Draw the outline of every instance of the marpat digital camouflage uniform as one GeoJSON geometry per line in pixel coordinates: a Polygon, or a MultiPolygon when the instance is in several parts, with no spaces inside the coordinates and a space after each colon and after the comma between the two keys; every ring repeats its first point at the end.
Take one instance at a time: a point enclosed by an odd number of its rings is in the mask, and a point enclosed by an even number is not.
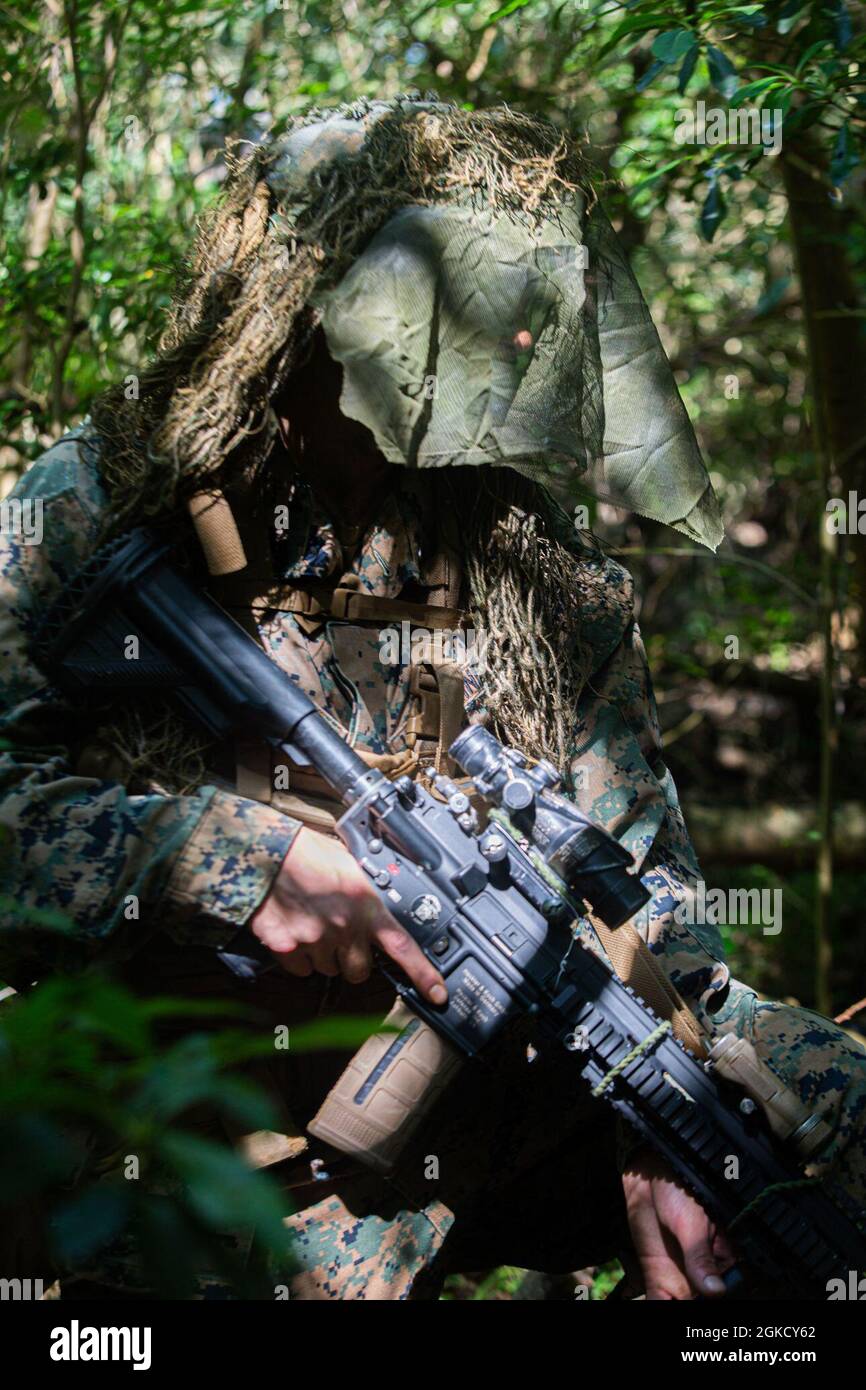
{"type": "MultiPolygon", "coordinates": [[[[219,785],[204,785],[180,797],[156,788],[134,791],[80,763],[93,737],[92,719],[61,704],[31,659],[29,647],[37,622],[95,548],[104,505],[93,440],[84,428],[66,436],[31,467],[14,494],[44,507],[44,540],[33,546],[11,535],[3,538],[0,602],[2,820],[11,834],[4,890],[20,907],[60,909],[72,921],[82,960],[115,954],[137,987],[183,994],[187,985],[227,995],[239,988],[214,957],[262,903],[299,826],[295,819],[219,785]],[[122,907],[131,893],[140,900],[139,920],[128,921],[122,907]]],[[[443,1272],[505,1263],[562,1271],[615,1256],[628,1246],[612,1123],[606,1107],[581,1091],[570,1057],[532,1062],[519,1031],[498,1043],[482,1080],[467,1070],[415,1140],[392,1183],[363,1172],[296,1191],[294,1298],[389,1299],[435,1297],[443,1272]]],[[[666,769],[629,575],[584,537],[574,537],[585,552],[587,580],[584,635],[593,649],[592,671],[574,716],[579,765],[585,772],[577,803],[635,854],[653,899],[636,923],[682,996],[709,1030],[733,1030],[751,1039],[775,1073],[831,1123],[835,1138],[821,1159],[863,1207],[866,1196],[866,1053],[840,1029],[810,1011],[763,1001],[729,975],[716,928],[677,923],[673,910],[692,893],[699,875],[670,773],[666,769]]],[[[376,628],[335,621],[305,625],[290,612],[264,614],[259,633],[267,651],[360,750],[400,753],[412,707],[405,666],[383,664],[376,628]]],[[[352,570],[363,592],[394,598],[419,574],[419,535],[424,523],[424,488],[402,473],[353,555],[344,555],[329,518],[314,512],[291,572],[298,576],[352,570]]],[[[320,1013],[388,1010],[388,988],[380,978],[354,989],[338,980],[270,977],[258,987],[258,1002],[274,1020],[291,1026],[320,1013]]],[[[347,1059],[340,1054],[287,1055],[272,1067],[272,1081],[297,1122],[308,1121],[347,1059]]],[[[19,932],[21,971],[32,978],[55,964],[43,939],[38,960],[19,932]]],[[[97,1276],[103,1284],[126,1277],[108,1256],[97,1276]]],[[[467,685],[467,711],[483,702],[483,683],[467,685]]]]}

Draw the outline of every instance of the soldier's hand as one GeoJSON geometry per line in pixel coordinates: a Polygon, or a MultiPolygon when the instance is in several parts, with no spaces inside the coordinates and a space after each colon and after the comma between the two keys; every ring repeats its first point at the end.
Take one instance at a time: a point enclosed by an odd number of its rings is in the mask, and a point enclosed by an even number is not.
{"type": "Polygon", "coordinates": [[[340,842],[304,827],[297,833],[269,894],[250,920],[250,928],[289,973],[304,977],[316,972],[329,976],[341,975],[350,983],[361,983],[371,975],[373,945],[388,955],[431,1002],[441,1006],[448,998],[442,975],[434,968],[411,937],[388,912],[360,867],[340,842]]]}
{"type": "Polygon", "coordinates": [[[631,1236],[641,1264],[648,1300],[688,1300],[697,1296],[720,1297],[726,1291],[721,1275],[734,1265],[735,1257],[723,1232],[718,1229],[698,1202],[679,1182],[670,1166],[651,1149],[643,1148],[634,1156],[622,1178],[631,1236]]]}

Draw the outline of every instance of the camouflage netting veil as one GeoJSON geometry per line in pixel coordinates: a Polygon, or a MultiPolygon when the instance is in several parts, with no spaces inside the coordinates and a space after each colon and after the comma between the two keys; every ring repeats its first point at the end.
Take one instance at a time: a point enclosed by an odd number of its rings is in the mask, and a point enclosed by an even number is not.
{"type": "Polygon", "coordinates": [[[92,410],[109,504],[108,532],[116,532],[145,517],[179,515],[190,496],[262,474],[278,430],[271,403],[307,354],[313,331],[321,323],[331,355],[343,365],[342,411],[369,427],[386,459],[414,469],[448,468],[449,490],[467,526],[474,618],[490,631],[487,680],[492,716],[508,736],[568,766],[575,701],[586,677],[586,655],[578,639],[581,593],[592,582],[572,553],[566,520],[547,490],[569,505],[580,488],[670,524],[714,549],[721,537],[718,510],[696,442],[643,298],[596,199],[580,150],[554,126],[503,107],[470,112],[434,101],[405,98],[305,114],[282,139],[231,158],[227,187],[203,225],[157,358],[140,376],[138,399],[128,400],[122,386],[105,394],[92,410]]]}
{"type": "MultiPolygon", "coordinates": [[[[343,411],[369,428],[389,461],[418,468],[489,463],[511,465],[570,501],[577,482],[603,499],[669,524],[715,550],[722,536],[718,507],[690,424],[645,301],[604,212],[582,188],[554,182],[535,206],[504,210],[479,198],[474,188],[458,188],[448,201],[402,208],[389,219],[337,285],[314,292],[331,354],[344,366],[343,411]]],[[[335,146],[357,144],[359,124],[335,119],[289,136],[269,181],[285,199],[301,198],[316,159],[332,158],[335,146]]],[[[431,103],[426,120],[435,127],[441,108],[431,103]]],[[[381,118],[374,108],[365,125],[381,118]]]]}

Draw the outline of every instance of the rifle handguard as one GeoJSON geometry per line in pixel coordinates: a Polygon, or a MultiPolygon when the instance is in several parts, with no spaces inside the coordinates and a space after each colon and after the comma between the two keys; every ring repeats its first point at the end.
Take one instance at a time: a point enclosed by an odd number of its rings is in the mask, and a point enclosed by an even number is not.
{"type": "Polygon", "coordinates": [[[403,1148],[452,1079],[463,1060],[462,1054],[398,1000],[385,1020],[391,1030],[368,1037],[306,1128],[317,1138],[384,1174],[392,1170],[403,1148]]]}

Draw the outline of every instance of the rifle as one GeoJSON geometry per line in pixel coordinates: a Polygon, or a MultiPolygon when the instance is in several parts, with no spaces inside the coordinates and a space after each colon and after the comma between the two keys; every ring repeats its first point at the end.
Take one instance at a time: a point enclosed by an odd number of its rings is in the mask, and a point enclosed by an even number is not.
{"type": "MultiPolygon", "coordinates": [[[[336,829],[388,909],[445,976],[448,1004],[434,1007],[391,964],[382,963],[408,1013],[403,1031],[368,1041],[367,1063],[350,1067],[310,1129],[387,1171],[393,1159],[392,1136],[404,1137],[415,1121],[411,1099],[429,1099],[461,1058],[477,1059],[511,1021],[529,1016],[537,1048],[565,1047],[574,1056],[575,1076],[621,1115],[663,1156],[717,1222],[733,1235],[744,1261],[779,1287],[801,1296],[826,1297],[827,1280],[866,1268],[866,1241],[854,1206],[842,1189],[808,1176],[778,1141],[762,1107],[729,1077],[718,1059],[701,1060],[678,1042],[664,1022],[582,942],[575,928],[589,907],[612,930],[627,922],[649,898],[626,849],[556,792],[557,770],[500,745],[487,729],[471,725],[449,749],[489,808],[488,824],[480,829],[466,793],[448,778],[437,779],[436,795],[407,777],[392,782],[353,752],[287,674],[172,560],[167,545],[141,528],[99,550],[41,624],[35,643],[36,659],[67,696],[89,699],[144,687],[172,689],[183,706],[215,737],[260,737],[323,777],[346,807],[336,829]],[[138,636],[138,659],[126,659],[131,634],[138,636]]],[[[227,966],[253,976],[268,953],[244,930],[222,953],[227,966]]],[[[811,1116],[799,1128],[805,1135],[821,1122],[811,1116]]]]}

